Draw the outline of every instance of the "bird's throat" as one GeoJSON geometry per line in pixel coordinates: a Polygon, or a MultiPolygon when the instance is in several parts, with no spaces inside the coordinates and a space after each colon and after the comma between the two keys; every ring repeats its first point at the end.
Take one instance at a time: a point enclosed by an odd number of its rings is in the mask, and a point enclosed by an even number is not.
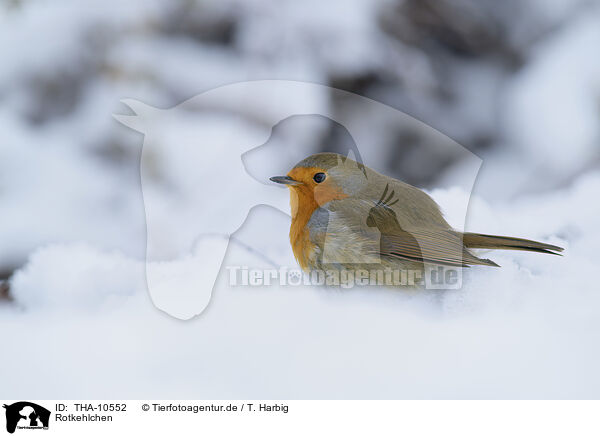
{"type": "Polygon", "coordinates": [[[301,187],[299,188],[290,188],[290,201],[292,220],[290,230],[290,241],[294,255],[302,269],[308,269],[309,259],[314,250],[314,245],[310,240],[309,227],[308,229],[307,224],[315,210],[319,207],[312,193],[301,187]]]}

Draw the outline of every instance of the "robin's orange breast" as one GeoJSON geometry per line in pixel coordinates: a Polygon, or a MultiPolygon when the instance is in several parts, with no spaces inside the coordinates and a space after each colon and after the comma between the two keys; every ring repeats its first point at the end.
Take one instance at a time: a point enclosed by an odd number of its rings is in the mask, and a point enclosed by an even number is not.
{"type": "Polygon", "coordinates": [[[295,180],[302,181],[303,183],[290,187],[290,200],[292,219],[292,223],[290,229],[290,240],[294,254],[302,269],[308,270],[310,265],[314,260],[316,245],[310,240],[310,231],[307,225],[315,210],[333,200],[339,200],[347,197],[342,188],[329,178],[322,183],[317,184],[313,182],[313,175],[324,170],[320,168],[310,167],[295,168],[288,173],[288,176],[295,180]]]}
{"type": "Polygon", "coordinates": [[[316,247],[310,240],[310,231],[307,225],[313,213],[318,207],[318,205],[312,196],[300,189],[290,189],[290,201],[292,217],[292,221],[290,229],[290,240],[293,252],[295,257],[302,269],[307,270],[312,256],[316,247]]]}

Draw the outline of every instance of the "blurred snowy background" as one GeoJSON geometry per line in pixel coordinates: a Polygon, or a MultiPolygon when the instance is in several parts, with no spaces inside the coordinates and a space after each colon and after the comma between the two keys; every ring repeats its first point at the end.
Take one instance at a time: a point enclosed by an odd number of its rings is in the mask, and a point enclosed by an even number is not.
{"type": "MultiPolygon", "coordinates": [[[[597,398],[600,393],[600,290],[597,259],[600,182],[600,3],[596,1],[357,0],[328,2],[222,1],[60,1],[10,0],[0,4],[0,279],[0,328],[5,352],[0,362],[0,390],[6,397],[49,398],[232,398],[597,398]],[[401,295],[384,290],[372,292],[290,288],[228,288],[226,271],[220,275],[209,310],[188,323],[170,318],[151,305],[145,286],[146,223],[140,183],[140,159],[143,136],[114,121],[112,113],[128,113],[120,99],[131,98],[166,109],[202,92],[234,82],[260,79],[282,79],[314,82],[367,96],[411,115],[447,135],[483,159],[466,223],[469,230],[542,239],[566,247],[565,258],[516,253],[486,254],[503,266],[502,270],[470,270],[464,289],[443,294],[401,295]],[[14,376],[35,373],[39,378],[14,376]]],[[[456,188],[467,175],[459,153],[433,153],[428,131],[396,125],[324,93],[305,97],[360,124],[383,145],[378,151],[360,150],[368,166],[429,190],[451,216],[454,203],[470,195],[456,188]]],[[[263,245],[267,256],[294,265],[287,239],[289,219],[264,207],[254,208],[238,238],[263,245]]],[[[229,138],[233,143],[263,136],[267,126],[242,104],[230,113],[193,114],[181,123],[221,132],[235,122],[244,137],[229,138]]],[[[305,123],[289,137],[314,151],[342,151],[344,139],[331,124],[305,123]]],[[[158,156],[152,191],[166,202],[171,201],[169,183],[183,168],[158,156]]],[[[242,247],[229,246],[228,261],[231,265],[261,265],[262,259],[242,247]]],[[[287,193],[274,187],[268,203],[287,205],[287,193]]],[[[211,168],[217,178],[230,168],[211,168]]]]}

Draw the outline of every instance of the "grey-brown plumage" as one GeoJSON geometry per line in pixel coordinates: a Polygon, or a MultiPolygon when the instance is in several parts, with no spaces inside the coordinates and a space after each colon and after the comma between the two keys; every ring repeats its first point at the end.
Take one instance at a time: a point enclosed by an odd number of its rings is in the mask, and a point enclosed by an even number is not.
{"type": "Polygon", "coordinates": [[[358,268],[422,268],[425,263],[463,267],[474,265],[498,266],[495,262],[475,256],[470,250],[474,248],[497,249],[511,249],[556,254],[564,249],[557,246],[519,238],[457,232],[448,224],[434,200],[423,191],[398,180],[388,177],[350,159],[334,153],[321,153],[311,156],[298,163],[286,176],[272,179],[291,187],[293,220],[290,235],[295,256],[305,269],[358,268]],[[323,176],[316,177],[321,172],[323,176]]]}

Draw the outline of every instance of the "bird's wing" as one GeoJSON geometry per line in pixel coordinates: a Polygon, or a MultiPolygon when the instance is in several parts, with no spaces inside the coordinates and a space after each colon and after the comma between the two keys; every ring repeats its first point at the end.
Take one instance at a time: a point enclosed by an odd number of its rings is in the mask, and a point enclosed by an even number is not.
{"type": "Polygon", "coordinates": [[[361,191],[356,197],[368,200],[373,205],[372,203],[383,197],[384,202],[396,213],[399,224],[404,227],[434,227],[450,229],[450,225],[445,220],[437,203],[425,192],[417,188],[398,180],[378,174],[373,171],[369,171],[369,182],[366,188],[361,191]],[[386,201],[385,195],[390,196],[389,201],[386,201]]]}
{"type": "Polygon", "coordinates": [[[374,201],[351,198],[330,202],[325,206],[329,212],[329,226],[322,229],[323,233],[337,233],[338,229],[347,228],[371,240],[373,245],[378,246],[380,255],[394,258],[420,262],[462,267],[467,267],[471,265],[478,265],[499,266],[491,260],[477,258],[465,248],[460,233],[453,231],[448,224],[443,225],[443,221],[433,223],[429,220],[424,220],[420,223],[429,224],[428,228],[410,224],[417,221],[416,216],[412,219],[407,219],[404,213],[407,208],[403,206],[402,201],[396,204],[393,195],[389,200],[391,206],[385,201],[395,189],[385,191],[385,185],[374,201]],[[374,221],[375,227],[371,226],[371,230],[379,230],[375,233],[365,233],[368,228],[366,222],[370,215],[375,217],[374,221]],[[384,223],[377,222],[383,219],[384,223]],[[335,225],[340,222],[340,226],[335,225]]]}
{"type": "Polygon", "coordinates": [[[473,255],[465,248],[459,235],[451,231],[418,229],[398,230],[391,234],[381,234],[380,249],[380,255],[420,262],[462,267],[468,267],[472,265],[478,265],[499,266],[494,262],[488,259],[480,259],[473,255]]]}

